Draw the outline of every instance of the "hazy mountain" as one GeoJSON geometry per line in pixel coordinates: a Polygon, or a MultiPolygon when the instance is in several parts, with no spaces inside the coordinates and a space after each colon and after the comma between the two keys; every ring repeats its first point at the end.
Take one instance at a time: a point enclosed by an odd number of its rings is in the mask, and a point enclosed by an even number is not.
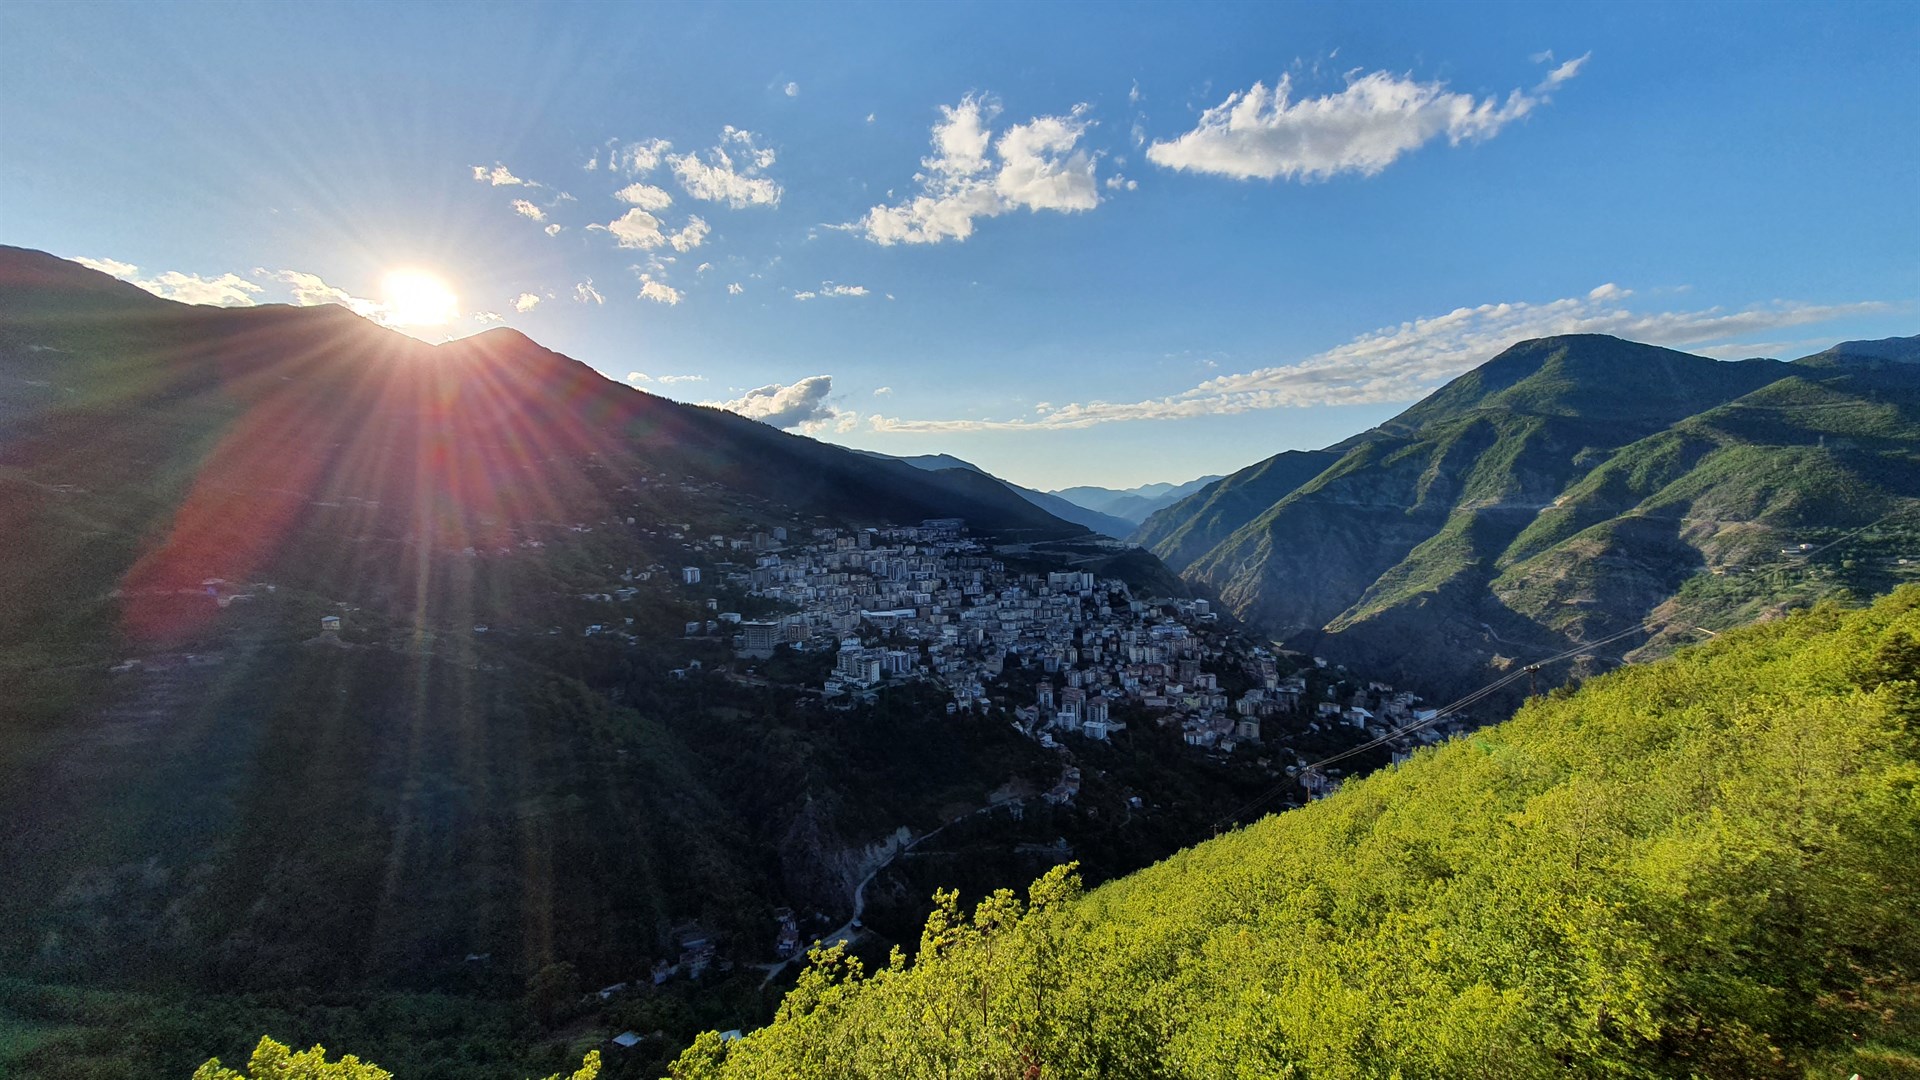
{"type": "Polygon", "coordinates": [[[1659,647],[1703,624],[1713,629],[1842,588],[1873,593],[1911,575],[1907,556],[1920,529],[1920,368],[1911,364],[1916,338],[1844,345],[1790,364],[1772,360],[1724,362],[1601,336],[1572,336],[1519,343],[1379,427],[1320,452],[1283,454],[1236,473],[1151,518],[1135,536],[1188,578],[1218,593],[1239,616],[1297,643],[1434,690],[1473,686],[1493,671],[1648,619],[1659,647]],[[1805,543],[1812,556],[1781,555],[1805,543]]]}
{"type": "MultiPolygon", "coordinates": [[[[1131,520],[1094,510],[1054,493],[1047,493],[1020,486],[997,477],[992,478],[1022,498],[1057,518],[1080,525],[1092,531],[1117,539],[1124,539],[1132,532],[1135,523],[1131,520]]],[[[948,454],[900,456],[888,455],[873,451],[855,451],[876,458],[903,462],[916,468],[933,472],[962,470],[989,477],[993,475],[975,465],[948,454]]]]}
{"type": "Polygon", "coordinates": [[[1137,525],[1156,511],[1193,493],[1221,477],[1205,476],[1180,484],[1162,482],[1143,485],[1128,489],[1112,489],[1093,486],[1081,486],[1062,489],[1051,493],[1082,507],[1125,520],[1137,525]]]}

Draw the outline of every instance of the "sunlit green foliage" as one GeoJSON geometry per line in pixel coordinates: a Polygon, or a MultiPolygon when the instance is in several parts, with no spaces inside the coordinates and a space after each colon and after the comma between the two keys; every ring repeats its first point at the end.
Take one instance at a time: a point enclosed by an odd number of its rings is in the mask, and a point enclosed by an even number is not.
{"type": "MultiPolygon", "coordinates": [[[[326,1060],[326,1051],[320,1046],[297,1052],[269,1037],[263,1037],[253,1052],[245,1073],[222,1066],[217,1058],[207,1062],[193,1074],[193,1080],[392,1080],[393,1074],[373,1064],[362,1062],[349,1053],[333,1063],[326,1060]]],[[[600,1054],[596,1051],[587,1054],[579,1069],[565,1076],[556,1073],[546,1080],[596,1080],[600,1070],[600,1054]]]]}
{"type": "Polygon", "coordinates": [[[986,898],[968,919],[952,894],[941,894],[913,967],[898,960],[869,975],[837,952],[821,953],[771,1025],[729,1045],[707,1037],[682,1055],[675,1077],[1207,1077],[1888,1076],[1920,1071],[1920,828],[1920,588],[1907,588],[1862,612],[1823,607],[1532,703],[1510,722],[1419,755],[1411,764],[1351,783],[1334,797],[1204,844],[1081,898],[1067,867],[1039,880],[1025,903],[1004,892],[986,898]]]}

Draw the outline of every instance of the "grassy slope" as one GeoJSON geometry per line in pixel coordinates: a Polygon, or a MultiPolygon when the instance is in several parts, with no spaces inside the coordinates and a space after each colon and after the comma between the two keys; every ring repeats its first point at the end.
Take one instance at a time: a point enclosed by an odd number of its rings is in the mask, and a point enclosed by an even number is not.
{"type": "Polygon", "coordinates": [[[1006,896],[988,899],[972,921],[933,919],[921,962],[854,983],[834,980],[830,963],[802,982],[777,1023],[724,1051],[707,1040],[682,1059],[678,1077],[1199,1076],[1890,1076],[1920,1073],[1920,877],[1920,759],[1920,589],[1907,589],[1863,612],[1828,608],[1734,634],[1664,662],[1617,673],[1527,707],[1512,721],[1421,755],[1408,765],[1349,784],[1334,797],[1202,845],[1076,901],[1057,877],[1035,885],[1033,913],[1006,896]]]}

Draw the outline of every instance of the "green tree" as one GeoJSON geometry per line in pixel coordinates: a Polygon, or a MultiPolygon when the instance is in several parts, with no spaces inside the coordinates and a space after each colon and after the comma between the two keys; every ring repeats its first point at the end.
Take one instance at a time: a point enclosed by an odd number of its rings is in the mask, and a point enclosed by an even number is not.
{"type": "MultiPolygon", "coordinates": [[[[246,1072],[240,1072],[223,1066],[217,1058],[211,1059],[194,1072],[192,1080],[393,1080],[393,1074],[371,1063],[360,1062],[354,1055],[346,1055],[333,1062],[327,1062],[325,1049],[317,1045],[305,1051],[297,1052],[269,1037],[263,1037],[251,1055],[246,1072]]],[[[597,1080],[601,1065],[598,1050],[586,1054],[579,1069],[565,1077],[556,1073],[545,1080],[597,1080]]]]}

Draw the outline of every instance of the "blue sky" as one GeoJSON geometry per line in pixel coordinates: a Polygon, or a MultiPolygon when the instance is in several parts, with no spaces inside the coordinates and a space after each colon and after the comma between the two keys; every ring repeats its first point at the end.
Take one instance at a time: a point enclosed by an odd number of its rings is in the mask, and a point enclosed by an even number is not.
{"type": "Polygon", "coordinates": [[[0,240],[88,260],[168,296],[219,303],[344,302],[391,322],[408,306],[385,283],[395,268],[426,270],[458,297],[450,324],[409,328],[428,338],[504,324],[648,391],[737,409],[833,441],[895,453],[950,452],[1034,487],[1134,484],[1228,471],[1284,449],[1321,446],[1371,425],[1520,337],[1591,329],[1722,356],[1804,354],[1839,339],[1915,332],[1920,263],[1920,8],[1913,5],[1290,5],[212,5],[16,3],[0,7],[0,240]]]}

